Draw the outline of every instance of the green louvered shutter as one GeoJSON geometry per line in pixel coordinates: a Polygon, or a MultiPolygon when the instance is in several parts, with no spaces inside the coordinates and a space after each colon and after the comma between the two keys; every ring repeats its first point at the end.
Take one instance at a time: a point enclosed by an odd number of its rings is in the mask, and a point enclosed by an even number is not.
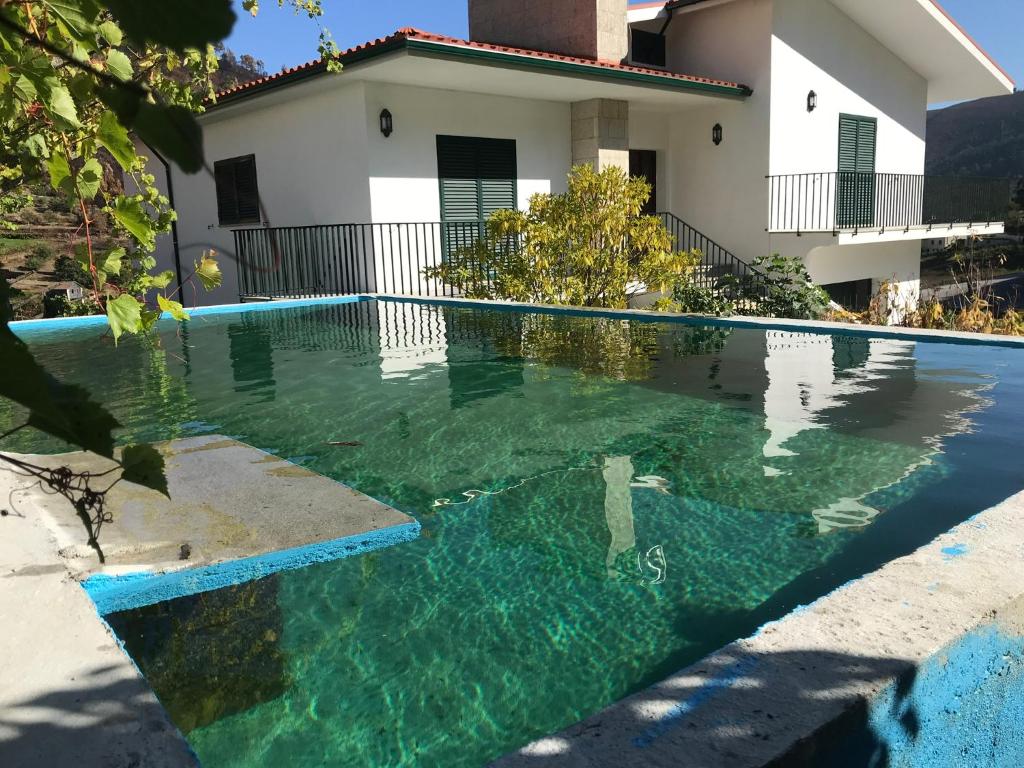
{"type": "Polygon", "coordinates": [[[840,115],[837,193],[837,227],[844,228],[870,226],[875,222],[875,164],[877,137],[877,120],[873,118],[845,115],[840,115]]]}
{"type": "Polygon", "coordinates": [[[472,244],[482,233],[483,223],[490,214],[498,210],[516,207],[516,144],[514,140],[504,140],[438,135],[437,140],[438,165],[444,252],[447,254],[460,247],[472,244]]]}

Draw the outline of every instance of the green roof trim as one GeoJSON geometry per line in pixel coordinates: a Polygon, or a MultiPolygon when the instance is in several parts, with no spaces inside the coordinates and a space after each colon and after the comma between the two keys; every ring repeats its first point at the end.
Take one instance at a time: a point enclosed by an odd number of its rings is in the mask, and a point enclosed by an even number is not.
{"type": "MultiPolygon", "coordinates": [[[[637,85],[681,92],[696,93],[741,99],[751,96],[753,92],[748,86],[698,80],[636,69],[604,66],[570,58],[535,56],[523,53],[449,42],[444,42],[401,35],[344,52],[339,58],[343,66],[354,66],[400,52],[406,52],[411,55],[475,63],[492,66],[578,77],[586,79],[637,85]]],[[[317,61],[221,95],[216,102],[208,107],[208,112],[261,94],[326,74],[325,63],[317,61]]]]}
{"type": "Polygon", "coordinates": [[[539,57],[503,51],[414,39],[405,40],[406,46],[413,53],[439,58],[461,59],[526,70],[540,70],[597,80],[616,81],[681,91],[706,93],[738,98],[748,98],[753,92],[748,86],[730,85],[687,79],[632,69],[621,69],[563,59],[539,57]]]}

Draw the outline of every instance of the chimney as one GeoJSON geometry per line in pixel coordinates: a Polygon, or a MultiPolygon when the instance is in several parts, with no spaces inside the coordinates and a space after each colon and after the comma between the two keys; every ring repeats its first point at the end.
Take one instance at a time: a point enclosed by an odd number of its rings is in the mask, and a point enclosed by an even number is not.
{"type": "Polygon", "coordinates": [[[469,0],[469,21],[470,39],[474,41],[550,52],[590,59],[621,62],[628,56],[627,0],[469,0]]]}

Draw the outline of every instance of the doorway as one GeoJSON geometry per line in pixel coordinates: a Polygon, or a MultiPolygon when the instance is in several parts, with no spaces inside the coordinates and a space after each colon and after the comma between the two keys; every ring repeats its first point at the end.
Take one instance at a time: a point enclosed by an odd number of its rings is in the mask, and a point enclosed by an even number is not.
{"type": "Polygon", "coordinates": [[[631,177],[645,179],[651,187],[651,195],[642,210],[642,214],[651,215],[658,211],[657,179],[657,152],[652,150],[631,150],[629,152],[629,172],[631,177]]]}

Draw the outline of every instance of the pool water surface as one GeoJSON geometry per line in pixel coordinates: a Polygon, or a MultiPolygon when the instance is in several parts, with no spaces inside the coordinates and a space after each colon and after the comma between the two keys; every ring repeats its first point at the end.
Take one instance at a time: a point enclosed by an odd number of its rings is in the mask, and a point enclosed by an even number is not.
{"type": "MultiPolygon", "coordinates": [[[[1014,456],[1024,451],[1024,351],[993,347],[482,309],[393,301],[360,302],[196,317],[181,329],[161,324],[161,349],[130,340],[116,348],[95,329],[21,332],[51,374],[85,387],[122,422],[121,442],[222,433],[320,472],[415,516],[423,526],[420,539],[380,551],[107,617],[207,768],[342,765],[480,766],[540,736],[557,731],[678,670],[724,644],[919,545],[1024,487],[1014,456]]],[[[23,451],[58,451],[62,446],[22,431],[4,446],[23,451]]],[[[0,425],[20,415],[0,413],[0,425]]]]}

